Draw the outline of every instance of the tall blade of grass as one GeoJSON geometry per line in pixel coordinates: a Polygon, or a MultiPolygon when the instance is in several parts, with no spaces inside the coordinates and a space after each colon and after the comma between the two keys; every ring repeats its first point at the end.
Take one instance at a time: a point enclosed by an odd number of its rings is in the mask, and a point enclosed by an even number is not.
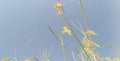
{"type": "Polygon", "coordinates": [[[26,42],[24,47],[23,48],[22,52],[22,56],[24,59],[24,55],[23,55],[25,52],[25,50],[28,46],[33,40],[33,39],[37,33],[38,32],[34,31],[30,39],[26,42]]]}
{"type": "Polygon", "coordinates": [[[85,26],[88,31],[88,28],[89,30],[87,21],[86,17],[83,6],[82,1],[83,0],[79,0],[80,2],[80,6],[82,13],[82,15],[84,19],[85,26]]]}
{"type": "Polygon", "coordinates": [[[76,61],[75,55],[73,51],[72,52],[72,56],[74,61],[76,61]]]}
{"type": "MultiPolygon", "coordinates": [[[[63,7],[61,7],[63,12],[63,15],[62,16],[65,21],[67,26],[71,31],[73,36],[76,40],[80,46],[81,48],[82,50],[83,48],[83,52],[84,51],[86,55],[89,60],[90,61],[91,61],[90,57],[89,56],[82,45],[82,44],[79,39],[78,37],[72,28],[70,24],[68,19],[67,18],[63,7]]],[[[59,0],[58,0],[59,2],[61,1],[59,0]]]]}
{"type": "Polygon", "coordinates": [[[86,35],[82,25],[80,21],[78,19],[77,21],[80,27],[82,32],[83,32],[83,34],[86,39],[87,40],[88,40],[87,35],[86,35]]]}
{"type": "Polygon", "coordinates": [[[49,30],[56,39],[59,40],[59,39],[55,33],[50,26],[48,28],[49,30]]]}
{"type": "Polygon", "coordinates": [[[76,46],[75,44],[74,47],[78,57],[78,60],[81,61],[82,60],[80,56],[80,54],[77,47],[76,46]]]}
{"type": "Polygon", "coordinates": [[[78,30],[84,35],[84,34],[81,28],[80,28],[71,21],[69,22],[74,26],[76,26],[74,27],[78,30]]]}
{"type": "Polygon", "coordinates": [[[66,54],[64,46],[63,34],[62,36],[61,33],[59,30],[59,26],[58,25],[60,24],[57,24],[57,30],[58,36],[56,35],[50,26],[48,28],[49,30],[53,35],[60,43],[63,51],[64,57],[64,61],[66,61],[66,54]]]}
{"type": "Polygon", "coordinates": [[[85,53],[89,61],[91,61],[90,57],[89,56],[85,50],[83,46],[78,37],[72,28],[70,22],[69,24],[69,20],[65,17],[67,16],[63,15],[63,19],[64,19],[68,27],[71,31],[73,36],[76,40],[80,46],[81,48],[81,50],[82,48],[85,53]]]}
{"type": "MultiPolygon", "coordinates": [[[[83,16],[86,29],[86,30],[90,30],[89,29],[86,17],[84,10],[83,3],[82,5],[82,0],[78,0],[80,1],[80,7],[82,12],[82,16],[83,16]]],[[[88,39],[92,40],[92,39],[89,32],[88,33],[88,39]]]]}
{"type": "Polygon", "coordinates": [[[64,56],[64,61],[66,61],[66,53],[64,45],[63,35],[59,29],[59,24],[60,26],[59,22],[57,25],[57,29],[58,37],[60,44],[61,45],[64,56]]]}
{"type": "MultiPolygon", "coordinates": [[[[79,0],[80,2],[80,6],[82,13],[83,16],[86,29],[89,30],[87,21],[86,17],[83,6],[82,1],[83,0],[79,0]]],[[[89,32],[88,31],[88,35],[87,35],[90,40],[92,41],[92,39],[89,32]]]]}
{"type": "Polygon", "coordinates": [[[47,57],[49,57],[53,49],[53,46],[48,52],[47,57]]]}
{"type": "Polygon", "coordinates": [[[43,54],[44,61],[48,60],[47,59],[47,49],[46,49],[43,54]]]}
{"type": "Polygon", "coordinates": [[[33,39],[37,33],[38,32],[34,31],[31,37],[27,42],[25,45],[25,48],[27,48],[27,47],[33,40],[33,39]]]}
{"type": "Polygon", "coordinates": [[[64,54],[64,61],[66,61],[66,52],[64,47],[64,43],[63,36],[62,36],[60,31],[58,29],[59,40],[64,54]]]}
{"type": "Polygon", "coordinates": [[[88,40],[86,35],[85,34],[84,30],[81,28],[83,26],[80,26],[80,28],[72,22],[70,23],[74,25],[72,26],[75,26],[76,29],[82,33],[84,37],[88,40]]]}
{"type": "MultiPolygon", "coordinates": [[[[73,37],[75,37],[76,40],[85,53],[89,60],[90,61],[91,61],[90,57],[89,56],[82,45],[82,44],[79,39],[78,37],[72,28],[70,24],[68,19],[67,19],[65,15],[63,15],[63,19],[64,19],[69,29],[71,30],[73,37]]],[[[64,8],[63,7],[63,9],[64,9],[64,8]]]]}
{"type": "Polygon", "coordinates": [[[47,60],[46,59],[46,51],[47,50],[43,51],[43,56],[42,54],[43,61],[47,60]]]}
{"type": "Polygon", "coordinates": [[[64,61],[66,61],[66,52],[64,46],[64,42],[60,37],[60,41],[61,45],[64,55],[64,61]]]}

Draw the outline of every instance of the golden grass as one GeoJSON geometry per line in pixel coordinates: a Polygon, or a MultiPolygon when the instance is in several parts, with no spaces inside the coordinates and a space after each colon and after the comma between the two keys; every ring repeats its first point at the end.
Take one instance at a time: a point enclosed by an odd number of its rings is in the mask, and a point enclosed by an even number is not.
{"type": "MultiPolygon", "coordinates": [[[[60,31],[59,29],[58,31],[58,35],[55,34],[55,31],[54,33],[51,27],[49,27],[49,29],[54,36],[59,40],[64,54],[64,61],[67,61],[66,55],[65,51],[66,53],[64,46],[64,41],[63,37],[65,33],[72,37],[78,42],[79,48],[76,48],[75,46],[75,52],[72,51],[71,53],[73,57],[73,61],[76,61],[77,58],[79,58],[79,61],[120,61],[120,59],[118,58],[102,57],[96,50],[97,48],[101,48],[101,46],[99,44],[95,43],[95,42],[91,37],[91,35],[96,36],[97,36],[97,32],[96,34],[93,30],[89,29],[86,17],[82,3],[82,0],[78,0],[80,1],[80,6],[83,18],[84,18],[84,22],[86,30],[84,30],[82,25],[81,24],[79,20],[77,20],[77,21],[79,25],[80,26],[78,26],[71,21],[69,21],[65,13],[63,4],[59,1],[61,0],[58,0],[58,1],[55,6],[55,8],[59,16],[63,18],[66,24],[65,25],[67,26],[63,26],[63,29],[65,30],[60,31]],[[83,36],[81,37],[80,37],[77,35],[72,27],[73,26],[79,31],[80,31],[83,36]],[[81,51],[77,50],[80,48],[81,51]],[[76,53],[78,54],[73,54],[76,53]]],[[[109,45],[107,44],[107,46],[111,46],[109,45]]]]}
{"type": "MultiPolygon", "coordinates": [[[[57,14],[61,17],[62,17],[66,24],[65,24],[66,26],[61,27],[63,28],[59,28],[59,26],[57,26],[57,32],[54,32],[52,28],[52,27],[49,26],[48,28],[49,30],[52,34],[59,42],[61,46],[64,56],[64,61],[67,61],[68,58],[65,56],[67,56],[66,53],[67,52],[65,48],[64,37],[65,34],[67,34],[71,37],[75,39],[74,40],[77,42],[74,46],[74,50],[71,51],[71,54],[73,58],[73,61],[120,61],[120,58],[114,58],[108,57],[104,57],[99,54],[100,53],[96,51],[97,48],[101,48],[101,46],[99,44],[95,43],[95,42],[91,37],[91,35],[96,36],[97,36],[97,33],[89,28],[88,25],[86,17],[84,10],[84,8],[82,4],[82,0],[78,0],[80,1],[80,6],[83,18],[84,18],[85,30],[84,29],[79,20],[76,20],[76,22],[80,25],[78,26],[71,21],[69,21],[65,13],[64,7],[60,0],[58,0],[57,4],[56,2],[55,8],[57,12],[57,14]],[[74,27],[81,33],[82,37],[79,37],[74,30],[73,27],[74,27]],[[80,47],[76,47],[77,44],[80,47]],[[60,30],[58,29],[62,29],[63,30],[60,30]]],[[[23,60],[24,61],[35,61],[33,60],[40,61],[51,61],[49,60],[49,56],[50,52],[47,50],[45,50],[41,56],[39,55],[39,57],[28,57],[23,60]]],[[[17,61],[16,48],[15,51],[15,57],[6,57],[1,60],[2,61],[17,61]]],[[[111,45],[107,43],[106,46],[107,46],[113,49],[113,47],[111,45]]],[[[31,40],[28,41],[31,42],[31,40]]],[[[38,53],[39,54],[39,50],[38,53]]],[[[27,44],[26,45],[27,47],[27,44]]]]}

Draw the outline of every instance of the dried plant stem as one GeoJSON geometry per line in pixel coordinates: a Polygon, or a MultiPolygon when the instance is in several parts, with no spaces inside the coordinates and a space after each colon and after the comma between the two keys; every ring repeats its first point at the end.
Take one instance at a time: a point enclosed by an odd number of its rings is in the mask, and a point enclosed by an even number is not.
{"type": "Polygon", "coordinates": [[[55,38],[59,41],[59,38],[58,37],[50,26],[48,28],[49,30],[55,38]]]}
{"type": "MultiPolygon", "coordinates": [[[[82,48],[85,53],[89,61],[91,61],[90,57],[89,56],[86,51],[82,45],[82,44],[79,39],[78,37],[72,28],[70,23],[69,22],[69,21],[66,16],[65,14],[62,16],[66,23],[68,27],[71,31],[73,36],[76,40],[80,46],[81,48],[81,50],[82,48]]],[[[61,8],[63,9],[63,14],[65,12],[64,9],[65,8],[61,8]]]]}
{"type": "Polygon", "coordinates": [[[65,49],[64,44],[63,36],[59,30],[58,31],[59,28],[57,26],[58,37],[59,35],[59,41],[61,45],[64,56],[64,61],[66,61],[66,53],[65,49]]]}
{"type": "Polygon", "coordinates": [[[77,41],[81,48],[81,50],[82,48],[85,53],[89,61],[91,61],[90,57],[89,56],[86,51],[82,45],[82,44],[77,36],[71,26],[68,19],[67,18],[65,14],[64,8],[62,8],[63,10],[63,14],[64,12],[63,18],[65,21],[69,29],[71,30],[73,37],[75,37],[76,41],[77,41]]]}
{"type": "Polygon", "coordinates": [[[73,61],[76,61],[75,55],[73,51],[70,53],[72,53],[73,61]]]}
{"type": "Polygon", "coordinates": [[[63,38],[59,30],[58,31],[58,26],[57,29],[58,36],[55,34],[51,27],[48,27],[50,31],[56,39],[60,42],[64,55],[64,61],[66,61],[66,52],[64,47],[64,43],[63,38]]]}
{"type": "MultiPolygon", "coordinates": [[[[79,0],[80,2],[80,6],[82,13],[82,14],[84,21],[86,29],[86,30],[90,30],[89,29],[86,17],[83,6],[82,1],[83,0],[79,0]]],[[[92,39],[89,32],[88,33],[88,39],[92,40],[92,39]]]]}

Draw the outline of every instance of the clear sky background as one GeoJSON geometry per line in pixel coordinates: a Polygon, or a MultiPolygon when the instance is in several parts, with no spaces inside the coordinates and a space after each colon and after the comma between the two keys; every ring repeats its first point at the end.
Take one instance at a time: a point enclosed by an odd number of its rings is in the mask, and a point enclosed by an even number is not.
{"type": "MultiPolygon", "coordinates": [[[[63,61],[63,56],[61,48],[59,43],[51,34],[48,29],[48,26],[52,26],[56,31],[56,23],[58,19],[59,21],[59,22],[63,24],[63,20],[58,16],[54,7],[55,3],[56,5],[57,0],[0,0],[0,59],[1,59],[8,56],[9,57],[14,56],[15,47],[16,49],[18,59],[22,59],[24,57],[38,56],[38,52],[37,52],[36,48],[39,48],[39,52],[41,56],[42,54],[42,52],[46,49],[51,50],[52,47],[52,49],[51,53],[49,57],[51,61],[63,61]],[[32,41],[30,42],[28,41],[32,39],[32,41]]],[[[120,1],[118,0],[83,0],[83,3],[89,26],[89,28],[90,28],[98,33],[98,37],[94,37],[95,42],[96,42],[102,46],[102,48],[97,50],[104,56],[116,56],[120,57],[120,54],[116,55],[113,54],[114,52],[115,51],[105,46],[105,43],[110,43],[115,49],[120,50],[119,45],[120,47],[120,26],[120,1]]],[[[81,14],[79,4],[79,0],[61,0],[64,5],[68,18],[72,21],[76,23],[77,18],[78,19],[83,23],[83,19],[81,14]]],[[[68,38],[71,38],[67,36],[65,43],[66,44],[65,46],[67,50],[68,60],[71,61],[71,52],[72,48],[71,48],[73,45],[71,39],[68,38]]]]}

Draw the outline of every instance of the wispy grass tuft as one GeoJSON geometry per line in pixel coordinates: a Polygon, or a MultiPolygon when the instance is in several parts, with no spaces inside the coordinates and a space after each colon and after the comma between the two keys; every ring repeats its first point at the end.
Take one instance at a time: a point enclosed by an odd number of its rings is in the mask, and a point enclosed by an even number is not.
{"type": "MultiPolygon", "coordinates": [[[[55,6],[55,10],[56,8],[57,14],[61,17],[62,17],[65,22],[65,25],[67,26],[63,26],[64,30],[59,30],[59,26],[58,25],[57,32],[58,34],[56,35],[51,28],[50,26],[49,29],[51,32],[55,37],[56,38],[59,40],[63,51],[64,57],[64,61],[67,61],[65,47],[64,38],[63,38],[65,33],[69,35],[70,37],[74,38],[75,42],[76,40],[77,42],[76,44],[80,47],[78,48],[75,46],[73,51],[71,52],[73,59],[73,61],[77,61],[78,58],[78,61],[120,61],[120,59],[118,58],[116,58],[104,57],[99,54],[96,49],[98,48],[102,48],[101,47],[99,44],[95,43],[96,42],[92,39],[91,35],[96,36],[97,36],[97,33],[96,33],[88,27],[88,23],[86,17],[84,9],[82,2],[82,0],[79,0],[80,4],[80,8],[82,13],[85,28],[83,28],[83,24],[82,26],[79,20],[75,21],[79,24],[79,26],[75,24],[71,21],[68,20],[70,19],[68,19],[64,9],[65,9],[63,5],[60,0],[58,0],[58,1],[55,6]],[[75,29],[73,29],[73,26],[80,32],[82,36],[78,36],[75,31],[75,29]],[[75,52],[73,52],[74,50],[75,52]],[[74,53],[76,52],[76,54],[74,53]]],[[[62,29],[61,27],[60,29],[62,29]]],[[[107,46],[109,46],[108,44],[107,46]]]]}

